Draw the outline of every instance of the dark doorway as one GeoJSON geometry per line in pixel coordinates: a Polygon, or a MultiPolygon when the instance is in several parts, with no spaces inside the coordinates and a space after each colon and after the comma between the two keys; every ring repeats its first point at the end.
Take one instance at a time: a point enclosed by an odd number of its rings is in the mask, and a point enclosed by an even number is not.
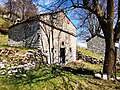
{"type": "Polygon", "coordinates": [[[65,48],[60,48],[60,63],[65,64],[65,48]]]}

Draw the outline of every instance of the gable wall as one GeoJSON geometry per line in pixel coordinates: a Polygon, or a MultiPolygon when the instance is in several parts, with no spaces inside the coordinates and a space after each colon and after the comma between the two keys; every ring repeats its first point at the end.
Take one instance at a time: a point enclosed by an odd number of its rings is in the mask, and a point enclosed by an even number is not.
{"type": "MultiPolygon", "coordinates": [[[[45,52],[47,51],[47,55],[49,60],[48,62],[50,63],[50,58],[53,64],[53,57],[54,59],[54,63],[59,63],[60,61],[60,53],[61,43],[63,42],[65,43],[66,55],[66,60],[67,62],[71,61],[76,60],[76,37],[72,36],[67,33],[60,31],[43,23],[38,21],[38,19],[35,19],[37,20],[26,22],[28,23],[23,23],[13,27],[9,30],[9,39],[8,44],[12,46],[22,46],[33,47],[37,48],[38,47],[42,48],[42,51],[45,52]],[[18,38],[18,37],[20,37],[19,41],[18,38]],[[70,50],[71,47],[72,53],[70,50]]],[[[44,21],[54,26],[62,29],[73,33],[76,34],[76,28],[72,25],[71,21],[69,24],[67,23],[68,19],[64,14],[60,13],[59,12],[57,20],[55,19],[53,19],[52,23],[50,20],[51,16],[50,15],[42,16],[39,19],[44,21]]]]}
{"type": "Polygon", "coordinates": [[[8,41],[8,45],[13,46],[20,46],[31,47],[36,46],[31,44],[35,42],[33,41],[36,41],[37,37],[36,32],[37,34],[38,21],[33,21],[35,22],[32,22],[20,24],[11,28],[8,33],[8,37],[9,37],[8,41]]]}
{"type": "MultiPolygon", "coordinates": [[[[95,36],[95,37],[88,41],[87,44],[88,50],[89,50],[95,53],[99,54],[103,56],[105,56],[105,40],[104,39],[97,36],[95,36]]],[[[120,60],[120,49],[117,49],[117,56],[120,60]]]]}
{"type": "Polygon", "coordinates": [[[96,53],[101,55],[104,56],[105,52],[105,40],[104,39],[97,36],[95,36],[95,37],[88,41],[87,44],[88,50],[89,50],[96,53]]]}

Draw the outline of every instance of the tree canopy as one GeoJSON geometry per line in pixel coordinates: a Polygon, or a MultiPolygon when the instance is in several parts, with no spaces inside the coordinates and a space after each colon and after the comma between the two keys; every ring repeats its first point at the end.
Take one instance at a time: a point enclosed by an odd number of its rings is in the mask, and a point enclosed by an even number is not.
{"type": "Polygon", "coordinates": [[[6,7],[10,9],[10,15],[11,13],[11,12],[15,12],[16,14],[20,16],[21,20],[27,19],[28,18],[32,16],[36,16],[34,15],[38,14],[38,9],[36,5],[34,4],[32,0],[4,0],[5,4],[6,7]]]}

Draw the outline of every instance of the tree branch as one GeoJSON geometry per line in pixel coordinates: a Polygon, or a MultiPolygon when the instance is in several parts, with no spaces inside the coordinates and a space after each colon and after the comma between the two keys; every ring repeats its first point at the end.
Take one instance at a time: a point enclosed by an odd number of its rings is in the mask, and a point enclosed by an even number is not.
{"type": "Polygon", "coordinates": [[[99,2],[98,4],[98,0],[93,0],[93,6],[95,9],[95,15],[96,15],[98,19],[104,34],[108,31],[105,31],[105,29],[107,26],[107,21],[104,16],[101,8],[100,7],[99,2]]]}
{"type": "Polygon", "coordinates": [[[115,35],[115,42],[117,38],[119,33],[120,33],[120,0],[118,0],[118,18],[115,28],[114,29],[115,33],[114,37],[115,35]]]}
{"type": "Polygon", "coordinates": [[[70,0],[74,7],[74,5],[75,5],[73,1],[74,0],[70,0]]]}

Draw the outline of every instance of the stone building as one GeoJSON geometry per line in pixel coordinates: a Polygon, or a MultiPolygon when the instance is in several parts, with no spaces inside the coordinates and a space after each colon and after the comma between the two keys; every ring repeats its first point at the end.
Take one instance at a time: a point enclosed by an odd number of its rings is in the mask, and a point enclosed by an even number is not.
{"type": "Polygon", "coordinates": [[[103,36],[99,35],[96,35],[86,40],[87,44],[87,49],[91,51],[101,55],[104,56],[105,52],[105,40],[103,36]]]}
{"type": "Polygon", "coordinates": [[[48,57],[48,63],[61,63],[61,60],[64,64],[65,63],[76,60],[76,28],[64,12],[57,12],[53,13],[47,13],[38,15],[34,17],[32,17],[20,23],[18,23],[14,25],[9,28],[8,37],[9,37],[8,41],[8,45],[13,46],[19,46],[28,47],[37,48],[41,48],[42,52],[46,53],[46,54],[48,57]]]}
{"type": "MultiPolygon", "coordinates": [[[[96,35],[86,40],[87,44],[87,49],[93,52],[103,56],[105,55],[105,40],[103,36],[99,35],[96,35]]],[[[117,53],[117,57],[120,58],[120,38],[119,40],[120,37],[120,33],[117,38],[118,38],[119,45],[118,46],[117,53]]]]}

